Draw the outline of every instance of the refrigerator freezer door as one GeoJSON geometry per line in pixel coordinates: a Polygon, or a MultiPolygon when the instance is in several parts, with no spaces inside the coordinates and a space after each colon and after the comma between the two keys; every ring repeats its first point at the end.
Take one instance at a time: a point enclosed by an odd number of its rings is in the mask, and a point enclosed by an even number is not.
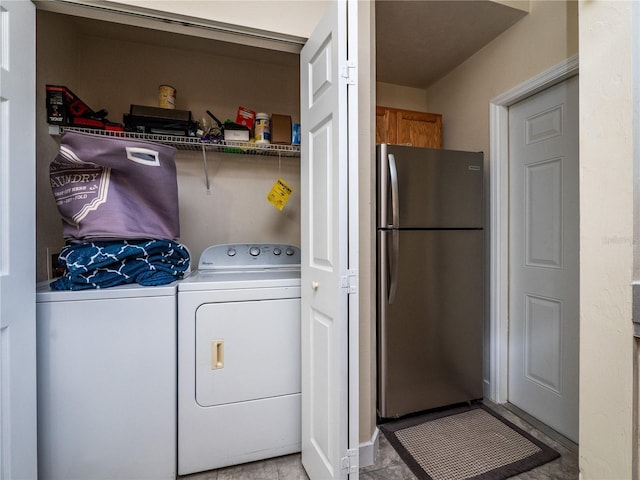
{"type": "Polygon", "coordinates": [[[481,398],[483,393],[482,366],[484,296],[483,289],[483,230],[409,230],[400,232],[394,237],[394,231],[380,231],[378,241],[378,356],[379,366],[378,391],[379,413],[381,417],[391,418],[428,409],[481,398]],[[390,287],[395,281],[396,289],[392,303],[388,302],[390,287]],[[396,249],[394,241],[399,242],[397,258],[389,258],[388,254],[396,249]]]}
{"type": "Polygon", "coordinates": [[[382,228],[482,228],[483,220],[483,153],[420,148],[382,144],[377,147],[378,208],[377,227],[382,228]]]}

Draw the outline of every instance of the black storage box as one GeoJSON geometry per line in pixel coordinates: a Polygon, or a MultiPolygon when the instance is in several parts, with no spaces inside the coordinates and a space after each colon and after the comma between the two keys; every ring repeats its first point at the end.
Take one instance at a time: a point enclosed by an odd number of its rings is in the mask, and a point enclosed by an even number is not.
{"type": "Polygon", "coordinates": [[[192,115],[190,111],[137,105],[130,105],[130,114],[124,114],[123,119],[126,131],[141,133],[184,136],[195,136],[198,126],[196,122],[192,121],[192,115]]]}

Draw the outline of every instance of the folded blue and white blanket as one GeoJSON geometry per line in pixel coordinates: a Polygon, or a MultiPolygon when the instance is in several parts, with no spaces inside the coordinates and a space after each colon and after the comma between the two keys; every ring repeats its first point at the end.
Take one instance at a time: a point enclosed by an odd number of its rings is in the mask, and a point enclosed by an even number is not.
{"type": "Polygon", "coordinates": [[[104,288],[133,283],[149,286],[168,284],[182,277],[189,266],[190,259],[188,251],[184,245],[168,240],[153,240],[127,241],[123,240],[69,244],[62,249],[59,256],[59,262],[65,269],[65,274],[50,285],[53,290],[78,290],[104,288]]]}

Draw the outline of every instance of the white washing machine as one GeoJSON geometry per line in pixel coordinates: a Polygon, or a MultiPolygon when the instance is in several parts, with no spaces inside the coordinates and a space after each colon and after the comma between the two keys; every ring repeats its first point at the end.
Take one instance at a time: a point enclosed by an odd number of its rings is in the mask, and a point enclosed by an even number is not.
{"type": "Polygon", "coordinates": [[[300,252],[296,246],[267,244],[228,244],[208,247],[202,254],[197,271],[178,284],[178,473],[182,475],[297,452],[301,449],[300,284],[300,252]]]}
{"type": "Polygon", "coordinates": [[[177,287],[175,282],[171,285],[148,287],[135,284],[104,289],[77,291],[51,291],[47,283],[38,286],[37,296],[38,471],[41,480],[147,480],[175,479],[177,463],[176,447],[177,401],[176,370],[177,354],[176,349],[177,287]]]}

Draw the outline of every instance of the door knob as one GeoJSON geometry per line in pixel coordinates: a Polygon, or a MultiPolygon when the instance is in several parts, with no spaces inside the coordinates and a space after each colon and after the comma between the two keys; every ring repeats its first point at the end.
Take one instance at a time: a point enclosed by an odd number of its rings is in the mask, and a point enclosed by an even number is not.
{"type": "Polygon", "coordinates": [[[313,290],[317,290],[319,286],[319,283],[315,281],[312,281],[312,288],[313,290]]]}

